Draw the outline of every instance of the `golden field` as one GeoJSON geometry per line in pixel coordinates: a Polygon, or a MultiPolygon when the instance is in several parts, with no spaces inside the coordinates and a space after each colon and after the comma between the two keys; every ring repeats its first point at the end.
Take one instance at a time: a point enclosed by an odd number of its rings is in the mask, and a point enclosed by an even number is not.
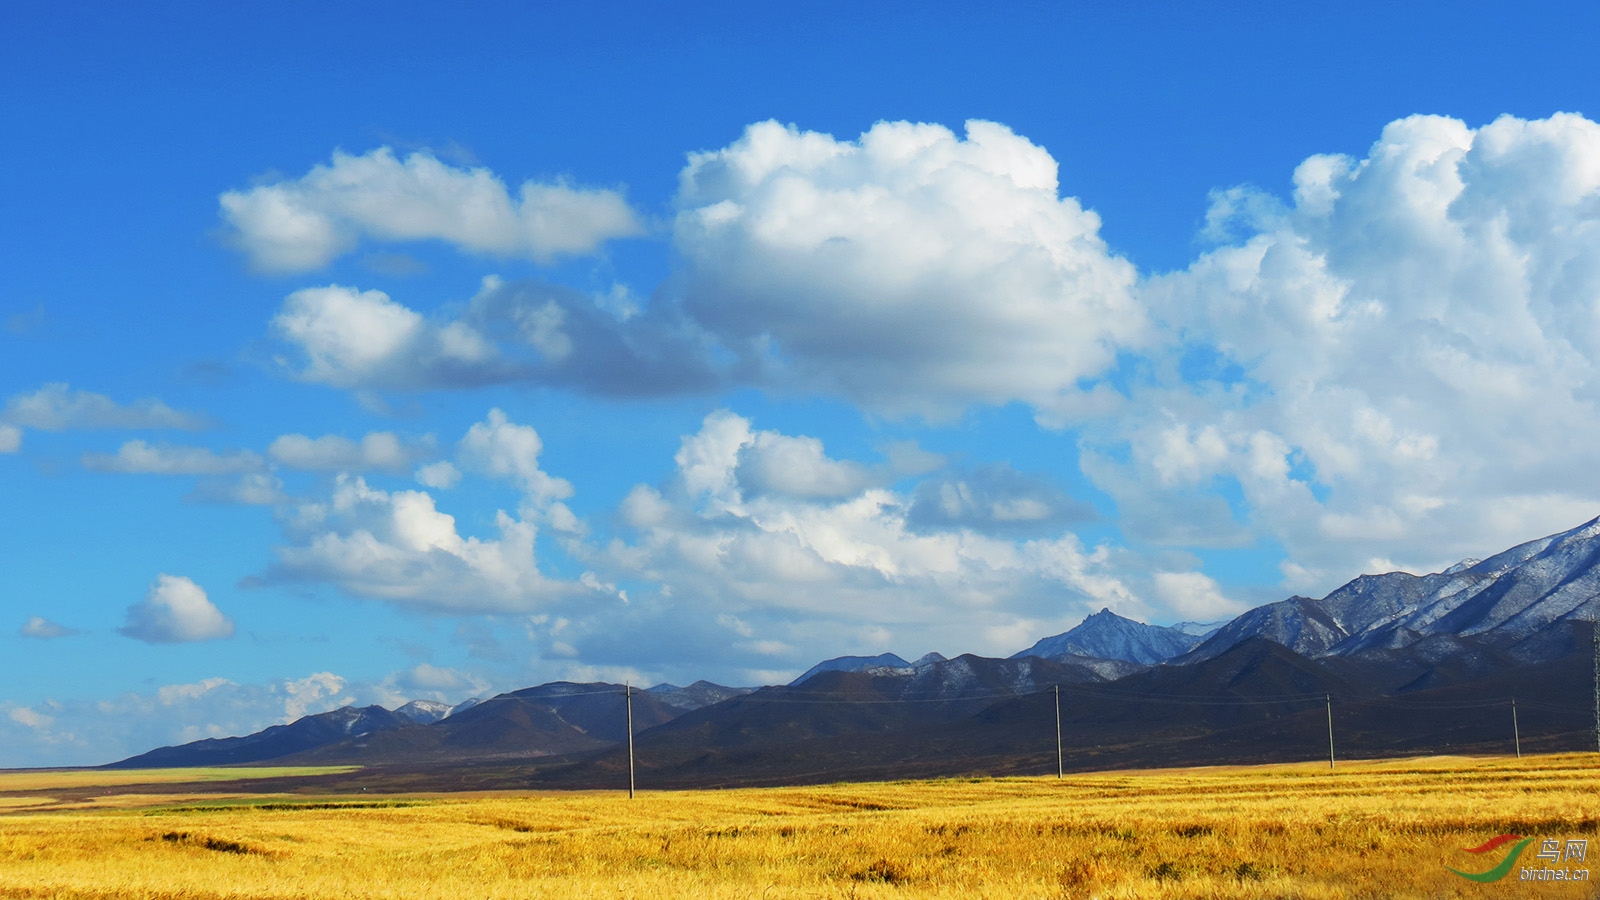
{"type": "MultiPolygon", "coordinates": [[[[0,897],[127,898],[521,898],[634,897],[739,898],[1181,898],[1594,897],[1597,883],[1521,883],[1516,872],[1494,884],[1472,883],[1445,870],[1486,871],[1507,852],[1463,853],[1500,833],[1591,842],[1593,862],[1563,864],[1600,869],[1600,758],[1591,753],[1519,759],[1448,757],[1345,764],[1331,774],[1323,764],[1102,773],[1053,778],[951,780],[715,791],[570,793],[326,797],[227,794],[225,782],[203,782],[183,795],[139,793],[151,773],[0,773],[0,897]]],[[[1536,840],[1520,861],[1535,867],[1536,840]]],[[[195,780],[167,771],[160,781],[195,780]]]]}

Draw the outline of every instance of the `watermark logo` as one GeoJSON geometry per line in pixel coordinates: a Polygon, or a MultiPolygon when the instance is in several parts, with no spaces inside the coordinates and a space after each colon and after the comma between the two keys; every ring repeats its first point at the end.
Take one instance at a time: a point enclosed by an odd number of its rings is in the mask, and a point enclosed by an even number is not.
{"type": "Polygon", "coordinates": [[[1519,881],[1588,881],[1590,874],[1587,868],[1575,869],[1570,866],[1552,867],[1549,863],[1586,862],[1587,839],[1542,839],[1534,859],[1544,863],[1537,866],[1517,866],[1523,851],[1538,839],[1511,834],[1501,834],[1475,848],[1465,848],[1466,853],[1487,854],[1509,844],[1513,844],[1498,864],[1483,872],[1467,872],[1447,866],[1448,870],[1459,876],[1476,882],[1485,883],[1500,881],[1516,870],[1519,881]]]}

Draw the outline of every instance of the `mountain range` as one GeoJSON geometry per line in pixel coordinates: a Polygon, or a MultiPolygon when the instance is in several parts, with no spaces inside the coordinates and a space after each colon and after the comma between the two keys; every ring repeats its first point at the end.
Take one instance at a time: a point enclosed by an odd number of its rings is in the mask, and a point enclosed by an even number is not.
{"type": "MultiPolygon", "coordinates": [[[[1252,609],[1224,623],[1153,627],[1104,609],[1063,634],[1048,637],[1008,659],[928,654],[911,663],[894,654],[837,657],[818,664],[787,685],[749,689],[702,683],[628,691],[622,684],[554,682],[456,706],[417,700],[391,711],[378,707],[336,709],[245,736],[160,748],[110,765],[121,768],[237,764],[360,764],[363,772],[404,770],[436,787],[462,786],[462,765],[475,765],[471,785],[579,787],[614,784],[623,767],[630,702],[640,771],[664,785],[760,783],[1047,770],[1054,766],[1054,710],[1059,708],[1062,745],[1074,768],[1305,758],[1326,750],[1329,717],[1349,753],[1372,755],[1449,750],[1504,751],[1510,725],[1500,708],[1520,696],[1522,744],[1536,749],[1592,748],[1589,652],[1600,607],[1600,524],[1600,520],[1423,577],[1397,572],[1356,578],[1320,600],[1297,596],[1252,609]]],[[[352,784],[372,775],[337,776],[352,784]]]]}

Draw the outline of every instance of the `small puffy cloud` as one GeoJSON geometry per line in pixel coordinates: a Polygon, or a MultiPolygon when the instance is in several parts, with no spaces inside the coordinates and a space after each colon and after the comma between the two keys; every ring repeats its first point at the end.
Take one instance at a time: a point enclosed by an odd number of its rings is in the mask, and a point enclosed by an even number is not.
{"type": "Polygon", "coordinates": [[[907,524],[917,532],[965,528],[987,533],[1023,535],[1059,531],[1065,527],[1095,519],[1094,510],[1043,479],[1026,475],[1006,465],[994,464],[926,480],[917,485],[907,516],[907,524]]]}
{"type": "Polygon", "coordinates": [[[196,683],[165,685],[157,690],[157,702],[164,706],[173,706],[195,701],[221,688],[235,685],[231,681],[218,677],[211,677],[196,683]]]}
{"type": "Polygon", "coordinates": [[[311,713],[349,704],[352,698],[342,695],[346,687],[346,680],[333,672],[317,672],[299,680],[291,679],[285,680],[276,686],[278,692],[283,695],[283,723],[291,722],[311,713]]]}
{"type": "Polygon", "coordinates": [[[144,600],[129,607],[125,625],[117,631],[125,636],[149,643],[180,643],[225,638],[233,635],[234,625],[208,598],[205,591],[190,578],[162,573],[151,587],[144,600]]]}
{"type": "Polygon", "coordinates": [[[542,503],[571,497],[573,491],[572,485],[564,479],[551,476],[539,468],[538,458],[544,446],[534,427],[512,423],[502,410],[496,408],[490,410],[485,420],[473,425],[458,444],[458,455],[463,465],[487,475],[508,478],[518,485],[531,500],[542,503]]]}
{"type": "Polygon", "coordinates": [[[289,468],[313,471],[361,471],[375,469],[393,471],[402,471],[409,468],[419,459],[433,454],[434,450],[431,439],[409,444],[392,432],[371,432],[358,442],[339,435],[326,435],[314,439],[300,434],[281,435],[268,446],[267,454],[276,462],[289,468]]]}
{"type": "Polygon", "coordinates": [[[454,464],[446,460],[442,460],[419,467],[414,474],[418,483],[426,487],[442,490],[448,490],[460,482],[461,473],[454,464]]]}
{"type": "Polygon", "coordinates": [[[19,629],[18,633],[25,637],[40,639],[54,639],[79,634],[78,630],[66,627],[43,617],[37,616],[32,616],[19,629]]]}
{"type": "Polygon", "coordinates": [[[390,299],[386,293],[332,285],[301,290],[290,295],[272,325],[278,335],[301,349],[305,360],[295,373],[300,379],[347,388],[418,388],[445,385],[471,385],[506,379],[507,375],[492,344],[465,322],[438,325],[390,299]]]}
{"type": "Polygon", "coordinates": [[[769,122],[749,126],[739,140],[722,150],[693,154],[680,177],[674,243],[684,260],[682,307],[694,322],[767,379],[844,396],[868,408],[889,413],[944,414],[975,403],[1027,402],[1049,417],[1063,416],[1084,403],[1082,381],[1095,379],[1113,364],[1119,349],[1142,341],[1146,317],[1133,296],[1135,269],[1112,255],[1099,235],[1099,216],[1058,195],[1057,164],[1045,150],[997,123],[972,120],[961,138],[939,125],[881,122],[852,142],[769,122]]]}
{"type": "Polygon", "coordinates": [[[8,712],[8,717],[13,721],[32,729],[45,729],[54,723],[53,717],[42,714],[28,707],[19,706],[11,708],[8,712]]]}
{"type": "Polygon", "coordinates": [[[443,240],[469,252],[547,262],[561,256],[592,253],[607,240],[643,234],[642,223],[618,190],[576,187],[564,182],[524,182],[514,197],[500,178],[486,168],[457,168],[444,163],[425,151],[401,159],[385,146],[358,157],[335,151],[331,164],[315,166],[302,177],[224,193],[218,198],[223,218],[232,230],[232,239],[258,269],[271,272],[295,272],[320,268],[357,247],[363,238],[381,241],[443,240]]]}
{"type": "Polygon", "coordinates": [[[15,453],[20,450],[22,441],[22,429],[12,425],[0,424],[0,453],[15,453]]]}
{"type": "Polygon", "coordinates": [[[142,440],[133,440],[123,444],[116,454],[86,453],[82,458],[83,466],[98,471],[132,474],[194,475],[219,475],[260,471],[265,463],[260,456],[248,451],[241,451],[219,454],[207,448],[201,447],[171,445],[164,442],[153,445],[142,440]]]}
{"type": "Polygon", "coordinates": [[[50,383],[32,393],[13,395],[0,412],[0,420],[10,425],[53,431],[73,429],[162,429],[199,430],[206,427],[207,421],[199,415],[174,409],[155,398],[147,398],[122,406],[103,395],[72,389],[66,383],[50,383]]]}

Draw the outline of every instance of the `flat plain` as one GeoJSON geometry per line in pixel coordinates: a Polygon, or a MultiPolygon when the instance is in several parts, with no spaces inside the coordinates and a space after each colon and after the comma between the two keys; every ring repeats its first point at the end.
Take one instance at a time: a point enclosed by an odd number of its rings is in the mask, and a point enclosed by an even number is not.
{"type": "Polygon", "coordinates": [[[1039,778],[967,779],[665,792],[517,792],[341,796],[229,792],[226,777],[306,774],[292,770],[53,771],[0,773],[0,897],[123,898],[556,898],[589,897],[782,898],[1179,898],[1598,897],[1595,881],[1525,881],[1522,869],[1600,870],[1600,755],[1589,753],[1522,758],[1438,757],[1348,763],[1128,771],[1039,778]],[[1505,833],[1534,838],[1503,880],[1472,882],[1449,871],[1484,872],[1512,851],[1512,843],[1478,855],[1467,851],[1505,833]],[[1594,848],[1595,860],[1536,860],[1546,840],[1594,848]]]}

